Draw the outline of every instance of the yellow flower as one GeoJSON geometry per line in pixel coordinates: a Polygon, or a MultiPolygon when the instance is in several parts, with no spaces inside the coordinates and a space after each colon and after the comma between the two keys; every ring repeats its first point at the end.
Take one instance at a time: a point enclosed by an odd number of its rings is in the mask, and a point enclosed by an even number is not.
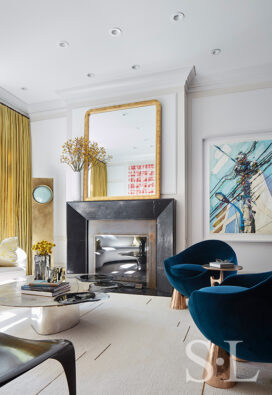
{"type": "Polygon", "coordinates": [[[62,154],[60,159],[61,163],[66,163],[74,170],[72,171],[80,172],[86,163],[90,167],[95,166],[99,162],[107,163],[112,157],[106,155],[106,151],[104,147],[99,147],[98,143],[90,141],[84,137],[77,137],[73,140],[69,138],[62,147],[62,154]]]}
{"type": "Polygon", "coordinates": [[[44,255],[51,254],[52,252],[52,248],[57,245],[56,244],[43,240],[39,242],[38,242],[32,246],[32,250],[37,251],[35,252],[39,255],[44,255]]]}

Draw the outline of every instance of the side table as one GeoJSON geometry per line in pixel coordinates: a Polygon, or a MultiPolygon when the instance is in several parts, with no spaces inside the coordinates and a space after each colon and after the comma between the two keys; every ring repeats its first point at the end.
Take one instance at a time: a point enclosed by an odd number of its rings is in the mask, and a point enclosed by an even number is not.
{"type": "MultiPolygon", "coordinates": [[[[232,360],[229,353],[220,347],[210,342],[210,346],[207,358],[207,365],[204,371],[203,379],[207,384],[216,388],[220,388],[224,389],[233,387],[236,383],[230,379],[233,377],[233,371],[232,360]],[[207,375],[209,366],[212,366],[213,372],[212,376],[207,381],[205,378],[207,375]]],[[[224,279],[224,271],[229,271],[227,272],[242,270],[244,267],[236,265],[232,268],[216,268],[207,264],[202,266],[207,270],[219,271],[219,278],[210,277],[211,286],[220,285],[224,279]]]]}
{"type": "Polygon", "coordinates": [[[207,270],[218,271],[219,271],[219,278],[217,279],[212,276],[210,277],[211,285],[212,286],[214,286],[217,282],[217,284],[221,284],[223,282],[224,278],[224,272],[238,271],[243,269],[243,267],[238,265],[236,265],[232,268],[219,268],[213,267],[208,264],[201,266],[207,270]]]}

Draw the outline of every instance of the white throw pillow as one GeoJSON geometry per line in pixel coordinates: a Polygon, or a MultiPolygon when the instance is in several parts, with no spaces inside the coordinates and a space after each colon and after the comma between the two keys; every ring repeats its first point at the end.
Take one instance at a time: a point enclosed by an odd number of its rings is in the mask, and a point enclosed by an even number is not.
{"type": "Polygon", "coordinates": [[[18,245],[18,238],[16,237],[11,237],[4,239],[0,244],[0,266],[16,266],[17,258],[16,249],[17,251],[18,245]]]}

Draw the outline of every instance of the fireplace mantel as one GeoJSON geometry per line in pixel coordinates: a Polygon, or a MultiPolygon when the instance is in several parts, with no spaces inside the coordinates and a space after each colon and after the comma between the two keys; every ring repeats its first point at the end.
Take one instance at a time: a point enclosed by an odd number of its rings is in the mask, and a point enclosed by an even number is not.
{"type": "Polygon", "coordinates": [[[97,220],[138,220],[142,219],[149,220],[156,220],[156,253],[157,257],[156,274],[157,279],[156,286],[158,294],[171,295],[171,287],[165,275],[163,264],[164,260],[175,253],[175,199],[148,199],[146,200],[131,200],[109,201],[79,201],[67,202],[67,273],[88,273],[88,221],[97,220]]]}

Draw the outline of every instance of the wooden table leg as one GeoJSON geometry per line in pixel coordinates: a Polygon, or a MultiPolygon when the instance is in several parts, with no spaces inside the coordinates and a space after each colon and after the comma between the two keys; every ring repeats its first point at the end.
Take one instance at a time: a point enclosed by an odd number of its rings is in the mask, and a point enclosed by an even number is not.
{"type": "Polygon", "coordinates": [[[228,381],[233,376],[233,372],[232,359],[230,358],[230,354],[220,347],[212,343],[211,343],[207,358],[207,363],[206,367],[204,371],[203,378],[207,384],[216,388],[220,388],[224,389],[233,387],[236,383],[233,381],[228,381]],[[209,371],[209,368],[212,368],[212,372],[209,371]]]}
{"type": "Polygon", "coordinates": [[[175,289],[173,291],[170,307],[173,309],[178,309],[182,310],[187,308],[186,301],[186,297],[179,292],[175,289]]]}

